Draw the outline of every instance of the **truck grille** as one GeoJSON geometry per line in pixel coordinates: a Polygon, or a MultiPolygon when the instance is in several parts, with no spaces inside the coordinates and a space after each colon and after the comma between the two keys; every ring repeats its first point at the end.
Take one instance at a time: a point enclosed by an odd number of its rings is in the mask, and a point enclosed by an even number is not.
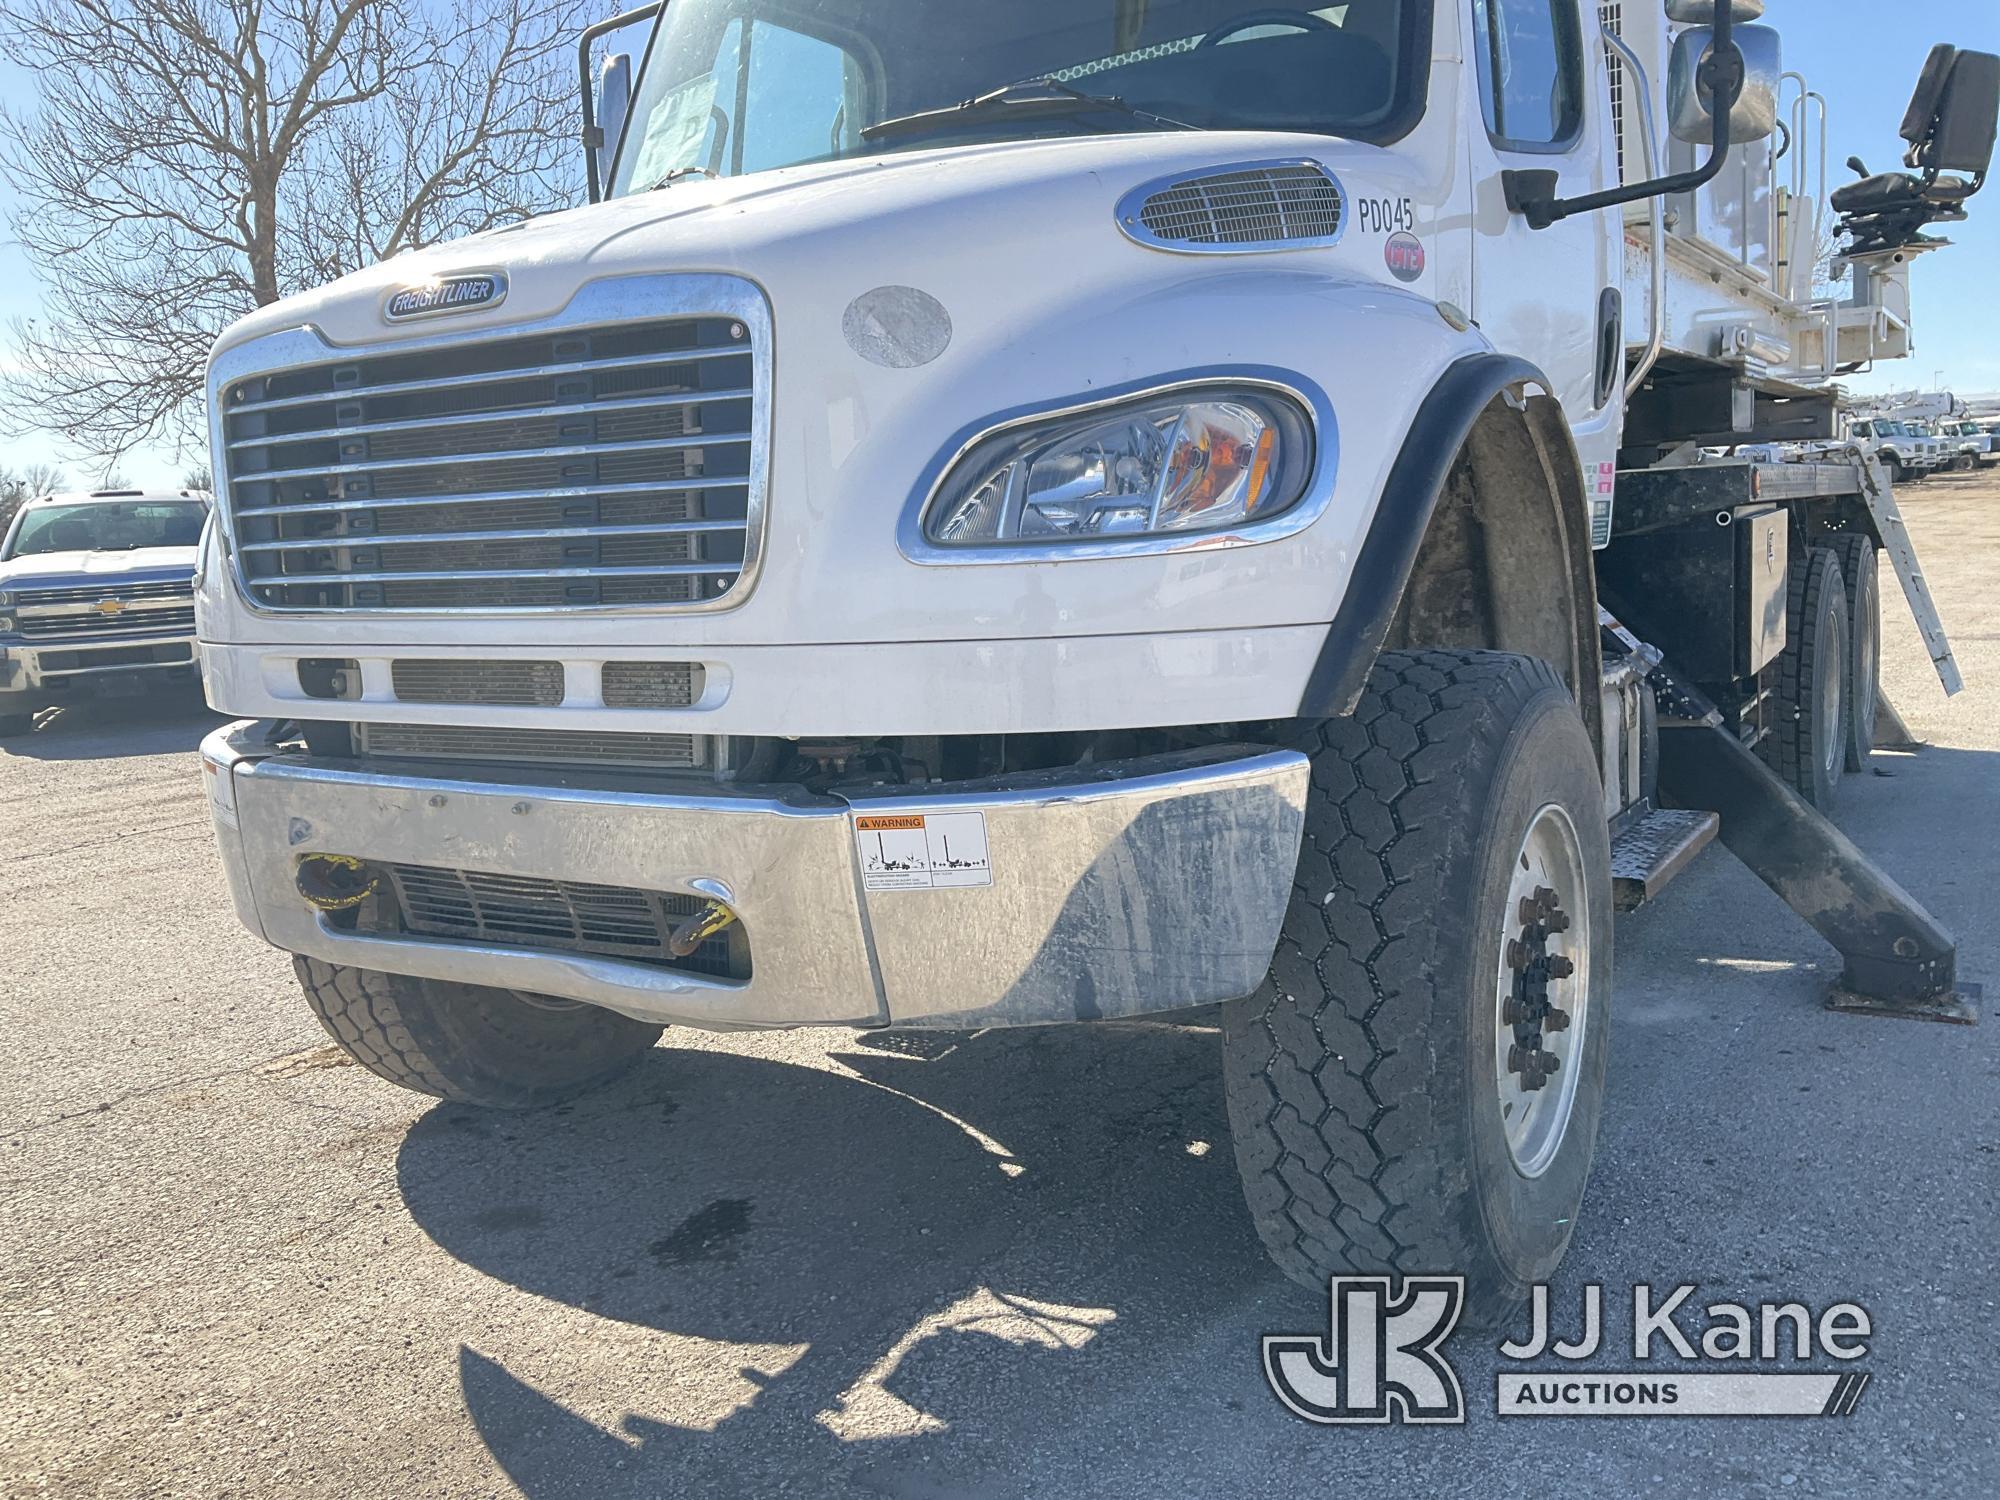
{"type": "Polygon", "coordinates": [[[704,607],[730,595],[755,547],[750,506],[757,381],[750,329],[732,316],[692,316],[509,336],[489,335],[335,360],[228,382],[218,391],[227,471],[222,489],[244,587],[255,604],[285,610],[566,610],[608,607],[704,607]]]}
{"type": "Polygon", "coordinates": [[[703,768],[712,762],[713,736],[667,733],[628,733],[453,725],[357,723],[352,726],[355,748],[361,754],[392,757],[431,758],[490,763],[523,763],[574,766],[586,765],[681,770],[703,768]]]}
{"type": "Polygon", "coordinates": [[[741,960],[733,959],[728,933],[707,939],[687,958],[673,957],[667,946],[673,930],[705,904],[695,897],[540,878],[404,864],[383,865],[393,887],[405,932],[442,939],[584,953],[684,969],[719,977],[748,978],[747,950],[737,936],[741,960]]]}
{"type": "Polygon", "coordinates": [[[194,634],[192,580],[140,583],[109,583],[101,585],[23,591],[16,606],[18,635],[29,639],[109,640],[154,634],[194,634]],[[99,607],[114,600],[118,609],[108,614],[99,607]]]}
{"type": "Polygon", "coordinates": [[[115,615],[86,612],[39,614],[24,609],[18,617],[18,634],[27,639],[110,640],[158,634],[195,634],[194,612],[191,602],[180,608],[132,608],[115,615]]]}

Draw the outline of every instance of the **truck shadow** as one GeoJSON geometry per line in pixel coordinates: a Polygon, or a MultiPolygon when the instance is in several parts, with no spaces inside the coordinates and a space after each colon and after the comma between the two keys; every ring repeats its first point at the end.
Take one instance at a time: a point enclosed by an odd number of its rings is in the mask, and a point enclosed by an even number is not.
{"type": "Polygon", "coordinates": [[[47,761],[107,760],[193,750],[203,737],[230,719],[209,709],[196,685],[132,697],[88,700],[40,711],[34,731],[0,741],[0,755],[47,761]]]}
{"type": "MultiPolygon", "coordinates": [[[[1270,1270],[1245,1216],[1231,1161],[1212,1029],[1129,1025],[864,1039],[839,1059],[851,1074],[716,1051],[658,1050],[628,1082],[599,1099],[516,1123],[440,1106],[409,1131],[398,1161],[401,1192],[414,1219],[451,1255],[511,1285],[612,1320],[706,1340],[753,1345],[734,1406],[682,1427],[636,1412],[608,1431],[476,1349],[460,1349],[460,1381],[468,1414],[498,1465],[527,1496],[763,1492],[806,1473],[900,1494],[965,1493],[971,1475],[1009,1472],[1006,1437],[981,1421],[1002,1404],[1016,1433],[1024,1413],[1053,1435],[1116,1390],[1145,1388],[1163,1339],[1179,1342],[1223,1305],[1309,1328],[1325,1311],[1270,1270]]],[[[1201,1400],[1255,1381],[1254,1334],[1247,1334],[1237,1371],[1214,1381],[1201,1400]]],[[[688,1387],[685,1374],[635,1369],[634,1388],[688,1387]]]]}

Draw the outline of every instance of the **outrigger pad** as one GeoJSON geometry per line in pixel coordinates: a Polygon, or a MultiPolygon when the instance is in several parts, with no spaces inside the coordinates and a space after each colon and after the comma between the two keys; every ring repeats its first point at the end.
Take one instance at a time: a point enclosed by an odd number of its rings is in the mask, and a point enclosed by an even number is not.
{"type": "Polygon", "coordinates": [[[1909,1001],[1886,1000],[1854,993],[1836,985],[1826,1001],[1826,1009],[1848,1013],[1928,1020],[1949,1024],[1976,1025],[1980,1020],[1979,1002],[1983,1000],[1983,987],[1970,981],[1959,981],[1955,990],[1926,1000],[1909,1001]]]}

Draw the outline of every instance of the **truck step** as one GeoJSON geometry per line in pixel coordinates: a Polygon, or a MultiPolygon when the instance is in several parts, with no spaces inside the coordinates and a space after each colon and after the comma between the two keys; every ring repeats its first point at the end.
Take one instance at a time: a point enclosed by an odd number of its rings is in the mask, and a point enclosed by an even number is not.
{"type": "Polygon", "coordinates": [[[1631,912],[1658,896],[1719,833],[1721,820],[1715,812],[1692,810],[1658,810],[1632,826],[1613,842],[1611,853],[1615,907],[1620,912],[1631,912]]]}

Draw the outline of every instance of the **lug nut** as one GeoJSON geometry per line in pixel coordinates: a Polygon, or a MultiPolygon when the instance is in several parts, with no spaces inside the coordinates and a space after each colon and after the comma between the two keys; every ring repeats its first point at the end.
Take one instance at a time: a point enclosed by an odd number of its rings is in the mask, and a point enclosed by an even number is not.
{"type": "Polygon", "coordinates": [[[1545,925],[1551,933],[1559,933],[1569,930],[1572,924],[1570,916],[1559,910],[1552,910],[1545,920],[1545,925]]]}
{"type": "Polygon", "coordinates": [[[1527,968],[1531,960],[1527,947],[1517,938],[1507,940],[1506,961],[1509,968],[1518,972],[1527,968]]]}
{"type": "Polygon", "coordinates": [[[1551,955],[1547,962],[1548,976],[1553,979],[1562,979],[1572,977],[1575,972],[1574,962],[1565,955],[1551,955]]]}
{"type": "Polygon", "coordinates": [[[1551,1007],[1542,1021],[1543,1028],[1551,1032],[1558,1032],[1568,1029],[1572,1023],[1572,1018],[1568,1012],[1558,1008],[1551,1007]]]}

